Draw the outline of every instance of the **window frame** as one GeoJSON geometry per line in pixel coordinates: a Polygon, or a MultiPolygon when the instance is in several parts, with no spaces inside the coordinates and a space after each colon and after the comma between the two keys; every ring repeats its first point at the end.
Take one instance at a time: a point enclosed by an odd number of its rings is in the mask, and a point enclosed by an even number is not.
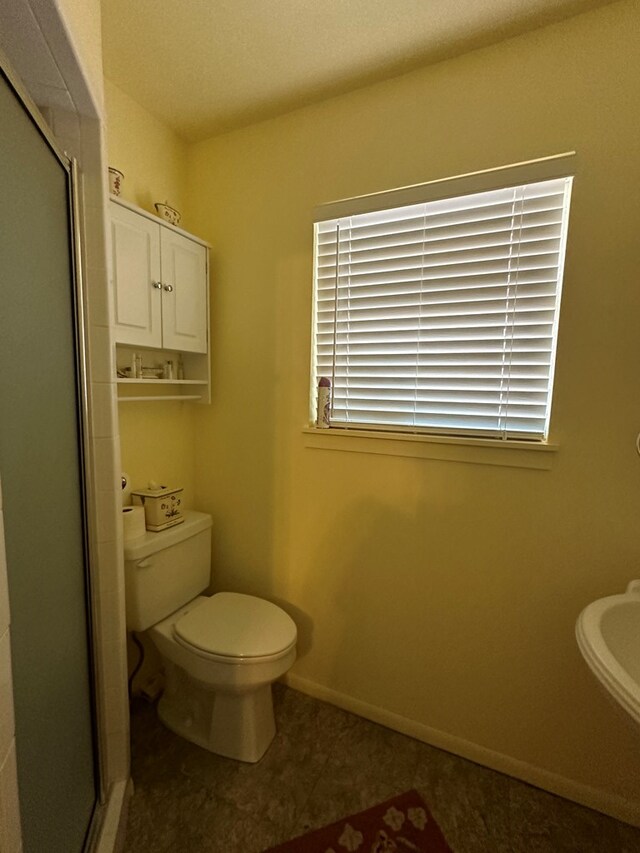
{"type": "MultiPolygon", "coordinates": [[[[575,150],[564,153],[405,187],[323,204],[314,210],[314,233],[316,224],[330,220],[430,202],[563,178],[576,178],[578,161],[575,150]]],[[[552,359],[549,369],[549,387],[545,435],[540,436],[494,435],[482,434],[481,430],[432,427],[416,427],[379,423],[356,424],[340,421],[330,425],[330,431],[345,436],[354,434],[405,441],[409,438],[430,442],[475,445],[547,447],[557,449],[549,443],[551,409],[556,361],[557,336],[568,222],[567,215],[559,266],[558,291],[553,330],[552,359]]],[[[312,333],[309,408],[309,433],[327,433],[326,429],[316,426],[317,407],[316,337],[318,302],[317,294],[318,244],[314,234],[313,268],[312,333]]]]}

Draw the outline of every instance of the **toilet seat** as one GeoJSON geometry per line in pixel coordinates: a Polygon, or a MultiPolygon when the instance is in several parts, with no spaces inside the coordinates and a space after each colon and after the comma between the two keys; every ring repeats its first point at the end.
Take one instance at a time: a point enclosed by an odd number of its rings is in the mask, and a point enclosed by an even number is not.
{"type": "Polygon", "coordinates": [[[177,642],[203,657],[225,663],[256,663],[276,660],[288,654],[297,641],[297,630],[294,622],[283,610],[270,602],[252,596],[227,592],[214,595],[191,609],[174,623],[174,636],[177,642]]]}

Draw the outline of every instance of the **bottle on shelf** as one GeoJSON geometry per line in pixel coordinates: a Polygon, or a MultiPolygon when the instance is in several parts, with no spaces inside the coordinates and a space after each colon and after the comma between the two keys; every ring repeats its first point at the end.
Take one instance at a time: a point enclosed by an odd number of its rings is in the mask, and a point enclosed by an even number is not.
{"type": "Polygon", "coordinates": [[[132,356],[131,373],[131,378],[142,378],[142,356],[136,352],[133,352],[132,356]]]}
{"type": "Polygon", "coordinates": [[[330,428],[331,399],[331,383],[328,377],[320,377],[318,384],[317,411],[316,428],[330,428]]]}

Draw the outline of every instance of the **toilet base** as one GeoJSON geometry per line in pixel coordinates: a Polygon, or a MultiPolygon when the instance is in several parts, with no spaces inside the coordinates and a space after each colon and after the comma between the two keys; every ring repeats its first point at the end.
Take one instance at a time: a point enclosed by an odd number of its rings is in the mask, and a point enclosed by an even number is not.
{"type": "Polygon", "coordinates": [[[214,753],[230,758],[250,763],[254,763],[260,760],[273,740],[276,731],[272,699],[271,684],[261,685],[257,689],[243,692],[223,692],[210,690],[191,679],[185,671],[176,665],[165,660],[166,687],[158,705],[158,715],[166,726],[180,736],[214,753]]]}

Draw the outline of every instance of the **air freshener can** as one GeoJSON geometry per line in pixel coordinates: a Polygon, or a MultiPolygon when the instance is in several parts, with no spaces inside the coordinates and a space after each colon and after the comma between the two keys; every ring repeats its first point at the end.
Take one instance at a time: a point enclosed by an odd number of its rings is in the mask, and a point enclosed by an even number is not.
{"type": "Polygon", "coordinates": [[[330,428],[331,389],[331,385],[330,380],[326,377],[320,377],[318,384],[317,413],[316,428],[330,428]]]}

